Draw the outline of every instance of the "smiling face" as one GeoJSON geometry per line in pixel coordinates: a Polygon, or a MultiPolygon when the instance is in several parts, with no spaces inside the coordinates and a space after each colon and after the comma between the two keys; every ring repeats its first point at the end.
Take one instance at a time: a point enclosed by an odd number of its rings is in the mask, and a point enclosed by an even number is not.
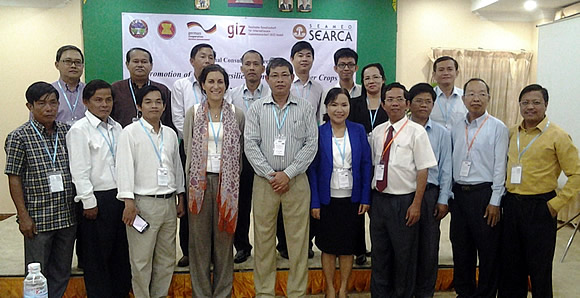
{"type": "Polygon", "coordinates": [[[130,60],[126,62],[127,69],[129,70],[130,75],[133,80],[147,80],[152,69],[152,64],[150,60],[149,54],[143,51],[139,50],[133,50],[130,54],[130,60]]]}
{"type": "Polygon", "coordinates": [[[519,103],[520,105],[520,112],[523,118],[527,129],[535,126],[544,119],[547,107],[547,103],[544,99],[541,91],[531,91],[522,95],[522,97],[519,103]]]}
{"type": "Polygon", "coordinates": [[[335,72],[339,75],[340,80],[346,81],[351,80],[352,80],[354,73],[358,70],[358,66],[356,63],[355,59],[352,57],[342,57],[338,59],[337,63],[334,67],[335,72]]]}
{"type": "Polygon", "coordinates": [[[458,72],[453,61],[451,60],[446,60],[437,63],[433,76],[436,82],[440,85],[453,85],[458,74],[458,72]]]}
{"type": "Polygon", "coordinates": [[[242,65],[240,68],[241,72],[243,73],[245,78],[248,83],[254,83],[260,81],[262,73],[265,71],[262,61],[259,55],[255,53],[246,53],[243,58],[242,65]]]}
{"type": "Polygon", "coordinates": [[[434,105],[433,99],[430,93],[425,92],[417,95],[413,98],[410,104],[410,109],[413,119],[415,119],[423,121],[429,118],[429,117],[434,105]]]}
{"type": "Polygon", "coordinates": [[[144,96],[141,105],[137,107],[142,113],[143,118],[152,125],[160,122],[161,116],[165,108],[161,95],[160,91],[151,91],[144,96]]]}
{"type": "Polygon", "coordinates": [[[29,110],[33,116],[33,118],[42,124],[46,126],[54,122],[56,119],[59,103],[55,93],[48,93],[42,96],[41,96],[39,100],[33,102],[33,104],[27,103],[26,105],[29,110]]]}
{"type": "Polygon", "coordinates": [[[207,96],[207,100],[213,102],[221,104],[223,100],[224,94],[226,89],[224,75],[219,71],[212,71],[208,73],[204,83],[202,83],[202,87],[205,92],[207,96]]]}
{"type": "Polygon", "coordinates": [[[463,101],[470,115],[470,120],[474,120],[484,114],[490,99],[490,97],[486,86],[483,82],[476,80],[477,81],[472,81],[467,84],[464,92],[463,101]]]}
{"type": "Polygon", "coordinates": [[[304,49],[295,53],[293,57],[291,57],[291,62],[293,65],[294,69],[297,74],[308,73],[309,73],[312,67],[314,58],[311,51],[308,49],[304,49]]]}
{"type": "Polygon", "coordinates": [[[334,100],[329,102],[326,106],[328,115],[330,119],[331,123],[335,124],[340,125],[344,124],[349,114],[350,110],[350,106],[349,101],[347,96],[343,94],[338,94],[334,100]]]}
{"type": "Polygon", "coordinates": [[[110,88],[104,88],[96,90],[94,95],[87,100],[83,100],[85,105],[90,112],[102,121],[105,122],[109,116],[112,110],[113,102],[112,92],[110,88]]]}
{"type": "Polygon", "coordinates": [[[55,62],[55,66],[59,72],[62,79],[66,81],[70,80],[74,81],[78,81],[83,73],[84,63],[81,55],[78,51],[74,50],[67,50],[62,53],[59,61],[55,62]]]}
{"type": "Polygon", "coordinates": [[[408,107],[406,100],[404,97],[404,93],[403,89],[397,88],[392,88],[386,92],[386,96],[385,101],[381,103],[382,107],[386,112],[388,116],[391,123],[395,123],[404,117],[406,110],[408,107]]]}
{"type": "Polygon", "coordinates": [[[381,75],[377,67],[369,67],[364,70],[363,77],[363,82],[368,95],[374,95],[378,94],[381,90],[381,88],[385,81],[381,75]]]}

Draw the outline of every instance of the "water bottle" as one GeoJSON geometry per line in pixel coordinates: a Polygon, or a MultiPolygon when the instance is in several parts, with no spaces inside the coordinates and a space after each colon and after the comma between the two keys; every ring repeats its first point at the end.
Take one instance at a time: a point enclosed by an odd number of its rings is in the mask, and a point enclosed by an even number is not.
{"type": "Polygon", "coordinates": [[[46,278],[42,275],[41,271],[41,267],[40,263],[29,263],[28,266],[28,274],[24,280],[23,287],[23,298],[48,298],[48,287],[46,278]]]}

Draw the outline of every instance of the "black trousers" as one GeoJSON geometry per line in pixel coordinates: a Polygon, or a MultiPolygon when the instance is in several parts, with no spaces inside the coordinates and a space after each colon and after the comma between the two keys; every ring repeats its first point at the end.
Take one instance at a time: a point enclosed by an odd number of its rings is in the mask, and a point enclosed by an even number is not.
{"type": "Polygon", "coordinates": [[[440,234],[440,220],[436,220],[435,216],[433,216],[439,196],[439,187],[432,184],[428,184],[423,197],[421,209],[421,215],[419,223],[419,237],[417,269],[416,285],[414,295],[416,298],[423,297],[433,297],[435,291],[438,269],[440,234]]]}
{"type": "Polygon", "coordinates": [[[414,198],[415,193],[400,195],[391,195],[373,191],[370,213],[370,228],[372,247],[371,255],[372,259],[371,292],[371,297],[412,297],[414,292],[417,261],[419,223],[410,227],[406,226],[406,213],[414,198]]]}
{"type": "MultiPolygon", "coordinates": [[[[189,215],[188,208],[188,200],[187,195],[184,199],[185,201],[185,205],[186,211],[183,216],[179,220],[179,245],[182,252],[183,256],[189,256],[189,232],[188,213],[189,215]]],[[[185,165],[186,161],[186,154],[184,148],[184,141],[180,139],[179,149],[180,157],[182,165],[184,170],[185,176],[187,176],[188,170],[185,165]]],[[[185,185],[186,193],[189,185],[189,181],[185,181],[185,185]]]]}
{"type": "Polygon", "coordinates": [[[242,170],[240,179],[237,226],[234,236],[234,246],[237,251],[245,250],[246,251],[251,251],[253,247],[250,243],[249,239],[250,217],[252,202],[252,192],[254,177],[254,171],[245,154],[242,155],[242,170]]]}
{"type": "Polygon", "coordinates": [[[533,297],[553,297],[552,284],[552,266],[555,248],[557,224],[556,218],[552,218],[546,202],[557,195],[553,191],[549,193],[536,195],[521,195],[508,193],[502,201],[503,213],[503,228],[501,252],[502,267],[499,297],[527,297],[528,287],[528,274],[530,277],[533,297]]]}
{"type": "Polygon", "coordinates": [[[124,208],[124,203],[116,199],[117,189],[105,191],[95,191],[94,194],[97,199],[98,214],[96,220],[90,220],[84,217],[80,210],[79,221],[79,231],[82,236],[80,240],[82,245],[84,260],[84,281],[88,297],[128,297],[131,286],[131,272],[125,224],[121,221],[124,208]]]}
{"type": "Polygon", "coordinates": [[[462,186],[457,184],[453,186],[454,199],[449,204],[451,212],[450,239],[452,244],[454,268],[454,287],[459,297],[496,297],[499,279],[499,248],[501,232],[501,221],[493,228],[487,224],[487,220],[484,215],[492,194],[491,183],[483,183],[475,186],[462,186]],[[476,268],[479,256],[479,279],[476,285],[476,268]]]}

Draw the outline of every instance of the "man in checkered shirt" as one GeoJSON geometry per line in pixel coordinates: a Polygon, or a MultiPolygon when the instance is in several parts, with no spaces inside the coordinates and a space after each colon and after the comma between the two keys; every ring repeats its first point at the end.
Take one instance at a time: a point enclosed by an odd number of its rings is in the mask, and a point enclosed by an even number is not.
{"type": "Polygon", "coordinates": [[[25,264],[39,262],[48,282],[49,297],[62,297],[66,289],[70,275],[74,241],[76,232],[76,219],[74,209],[74,190],[71,177],[65,136],[71,126],[67,124],[55,121],[59,104],[59,94],[53,86],[45,82],[35,82],[26,91],[27,106],[32,116],[30,120],[8,134],[5,145],[6,157],[6,165],[5,172],[8,176],[10,193],[17,210],[19,229],[24,236],[25,264]]]}

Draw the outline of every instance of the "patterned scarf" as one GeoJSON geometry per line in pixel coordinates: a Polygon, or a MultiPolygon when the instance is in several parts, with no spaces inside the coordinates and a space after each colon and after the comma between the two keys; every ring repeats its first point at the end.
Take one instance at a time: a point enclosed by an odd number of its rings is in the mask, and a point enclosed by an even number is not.
{"type": "MultiPolygon", "coordinates": [[[[218,191],[216,200],[218,205],[218,226],[221,231],[225,231],[230,234],[235,233],[238,213],[238,200],[240,171],[240,137],[241,133],[237,124],[233,106],[224,102],[223,109],[222,123],[224,131],[223,136],[218,191]]],[[[209,137],[208,132],[208,114],[209,106],[206,100],[195,112],[193,127],[191,155],[190,178],[188,205],[189,210],[194,214],[199,214],[201,209],[207,184],[206,176],[206,172],[208,153],[208,141],[209,137]]]]}

